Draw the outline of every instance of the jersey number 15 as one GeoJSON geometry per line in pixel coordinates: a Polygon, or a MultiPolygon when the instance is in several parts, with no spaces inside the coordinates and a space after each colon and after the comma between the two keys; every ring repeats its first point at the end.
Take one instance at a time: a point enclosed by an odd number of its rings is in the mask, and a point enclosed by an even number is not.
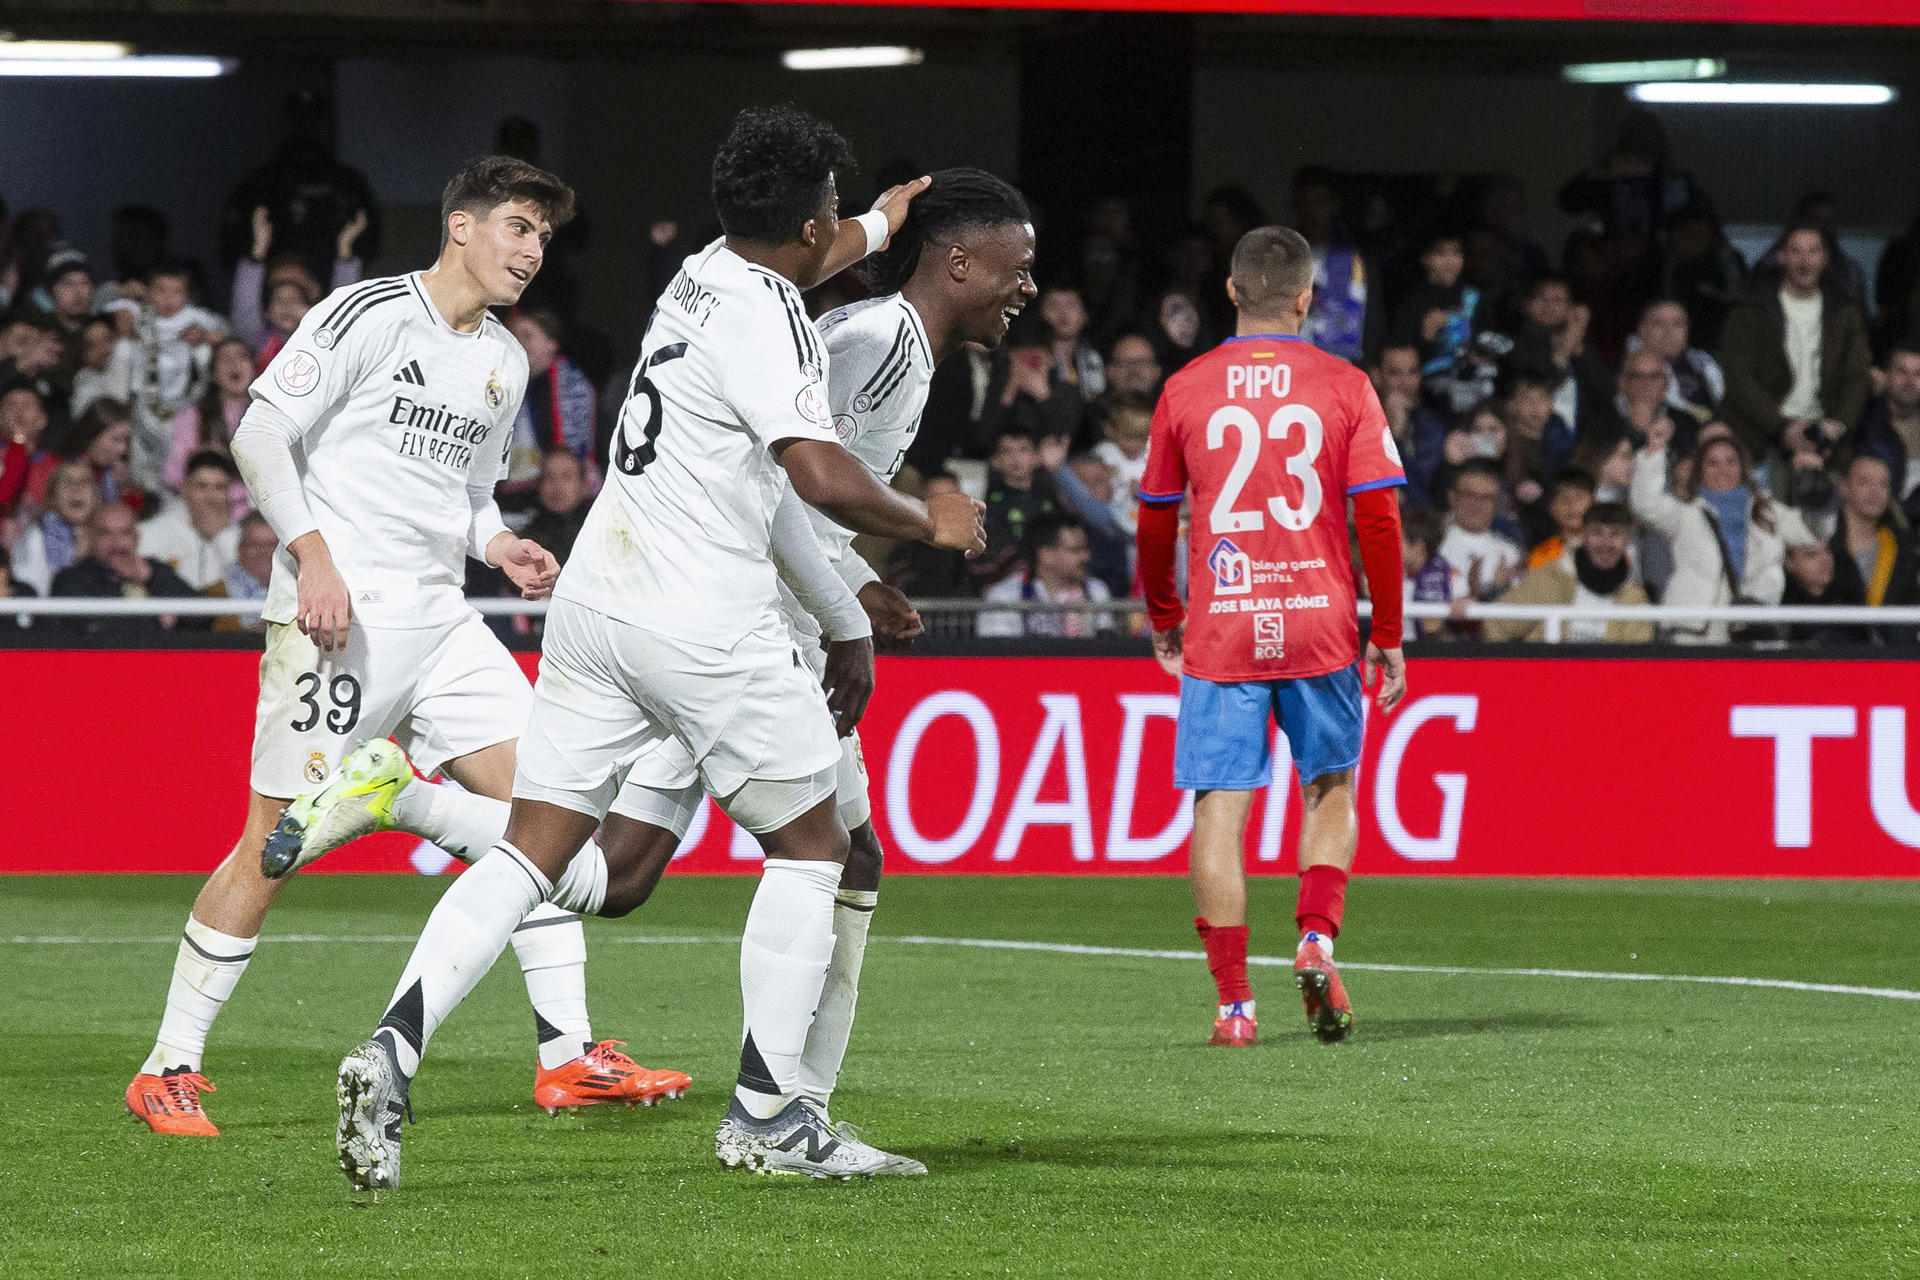
{"type": "Polygon", "coordinates": [[[1302,486],[1302,500],[1297,508],[1282,495],[1270,496],[1264,505],[1283,529],[1298,532],[1308,528],[1321,511],[1324,500],[1322,484],[1314,466],[1323,445],[1323,421],[1315,410],[1304,404],[1284,404],[1274,411],[1263,430],[1251,410],[1232,404],[1216,410],[1206,424],[1206,443],[1210,450],[1225,446],[1228,427],[1238,429],[1238,451],[1225,484],[1209,512],[1210,528],[1214,534],[1242,533],[1263,530],[1266,517],[1258,506],[1245,510],[1236,509],[1240,496],[1256,466],[1263,440],[1300,441],[1300,448],[1287,457],[1284,467],[1302,486]]]}
{"type": "Polygon", "coordinates": [[[686,355],[686,343],[675,343],[660,349],[643,365],[637,368],[612,441],[612,463],[621,475],[637,478],[656,457],[656,442],[661,431],[663,410],[660,394],[648,375],[657,366],[686,355]],[[639,428],[640,443],[633,443],[632,422],[644,412],[639,428]]]}

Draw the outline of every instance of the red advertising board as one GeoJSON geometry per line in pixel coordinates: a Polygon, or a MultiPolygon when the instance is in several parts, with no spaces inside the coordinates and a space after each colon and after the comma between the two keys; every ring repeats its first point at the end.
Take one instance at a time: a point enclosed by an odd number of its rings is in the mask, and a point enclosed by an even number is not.
{"type": "MultiPolygon", "coordinates": [[[[1526,658],[1416,660],[1408,702],[1391,714],[1370,713],[1358,786],[1361,874],[1902,877],[1920,873],[1920,818],[1910,786],[1909,712],[1920,694],[1920,666],[1906,663],[1775,660],[1526,658]]],[[[1147,659],[886,658],[863,732],[875,814],[891,874],[1183,874],[1191,804],[1170,785],[1176,687],[1147,659]]],[[[207,872],[229,848],[242,820],[258,656],[241,652],[75,652],[0,650],[0,741],[11,745],[10,785],[0,790],[0,872],[207,872]]],[[[1290,875],[1299,813],[1280,742],[1281,785],[1255,807],[1248,838],[1249,870],[1290,875]]],[[[756,869],[755,846],[708,803],[676,864],[676,870],[722,874],[756,869]]],[[[315,866],[314,871],[440,870],[445,858],[395,835],[366,841],[315,866]]]]}
{"type": "Polygon", "coordinates": [[[1515,19],[1528,20],[1802,24],[1815,25],[1920,25],[1920,3],[1915,0],[1548,0],[772,0],[776,3],[858,5],[880,7],[1014,8],[1094,10],[1122,12],[1219,12],[1371,17],[1515,19]]]}

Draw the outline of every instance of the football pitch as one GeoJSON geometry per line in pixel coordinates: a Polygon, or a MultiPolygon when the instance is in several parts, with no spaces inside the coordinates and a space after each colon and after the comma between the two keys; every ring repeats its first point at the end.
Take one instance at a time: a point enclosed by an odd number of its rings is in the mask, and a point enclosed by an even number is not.
{"type": "MultiPolygon", "coordinates": [[[[891,879],[882,890],[852,1049],[833,1112],[931,1166],[929,1178],[842,1184],[724,1172],[711,1153],[739,1045],[736,943],[753,880],[669,878],[652,904],[624,921],[588,922],[595,1034],[626,1039],[639,1060],[691,1072],[691,1097],[655,1110],[602,1109],[552,1120],[532,1106],[532,1020],[510,952],[437,1036],[414,1093],[400,1191],[353,1196],[333,1160],[333,1068],[372,1026],[443,880],[309,876],[285,893],[206,1057],[219,1139],[158,1139],[124,1112],[121,1093],[150,1044],[194,881],[178,878],[18,878],[0,886],[7,1109],[0,1163],[0,1272],[9,1277],[571,1276],[1136,1276],[1487,1277],[1913,1276],[1920,1273],[1920,1074],[1915,1073],[1920,883],[1355,880],[1338,956],[1356,1007],[1355,1037],[1331,1048],[1309,1039],[1285,967],[1255,968],[1262,1042],[1250,1051],[1205,1048],[1213,991],[1201,962],[1151,953],[1196,950],[1181,880],[891,879]],[[1627,980],[1645,974],[1778,980],[1781,985],[1627,980]]],[[[1294,880],[1253,883],[1254,953],[1289,955],[1294,880]]]]}

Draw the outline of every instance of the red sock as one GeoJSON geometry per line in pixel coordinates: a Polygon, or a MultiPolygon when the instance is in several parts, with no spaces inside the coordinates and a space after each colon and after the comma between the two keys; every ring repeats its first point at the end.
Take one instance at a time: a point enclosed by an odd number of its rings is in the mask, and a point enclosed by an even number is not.
{"type": "Polygon", "coordinates": [[[1248,926],[1212,926],[1203,918],[1196,918],[1195,925],[1203,944],[1209,968],[1215,980],[1220,1004],[1249,1001],[1253,998],[1247,975],[1248,926]]]}
{"type": "Polygon", "coordinates": [[[1314,865],[1302,872],[1296,911],[1296,921],[1301,932],[1316,931],[1336,939],[1340,931],[1349,872],[1330,865],[1314,865]]]}

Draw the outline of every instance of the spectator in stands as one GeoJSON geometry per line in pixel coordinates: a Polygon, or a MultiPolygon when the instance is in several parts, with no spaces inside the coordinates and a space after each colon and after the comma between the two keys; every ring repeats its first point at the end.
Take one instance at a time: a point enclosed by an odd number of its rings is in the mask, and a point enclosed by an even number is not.
{"type": "MultiPolygon", "coordinates": [[[[1667,449],[1671,439],[1670,422],[1656,422],[1645,449],[1639,454],[1630,493],[1634,515],[1663,534],[1671,545],[1674,568],[1661,602],[1669,606],[1716,606],[1737,603],[1778,604],[1784,587],[1784,548],[1816,541],[1796,510],[1773,501],[1753,484],[1751,461],[1736,438],[1705,431],[1686,470],[1669,486],[1667,449]]],[[[1724,623],[1677,624],[1673,629],[1676,643],[1726,644],[1730,633],[1724,623]]]]}
{"type": "Polygon", "coordinates": [[[1552,272],[1547,250],[1530,236],[1526,190],[1522,181],[1507,175],[1499,175],[1489,180],[1482,195],[1480,207],[1481,226],[1492,235],[1496,269],[1507,295],[1507,305],[1530,294],[1536,282],[1552,272]]]}
{"type": "MultiPolygon", "coordinates": [[[[1452,571],[1439,550],[1446,535],[1446,518],[1431,507],[1408,506],[1402,512],[1403,570],[1405,577],[1405,603],[1449,603],[1452,598],[1452,571]]],[[[1436,618],[1414,621],[1411,631],[1415,638],[1445,635],[1445,624],[1436,618]]]]}
{"type": "Polygon", "coordinates": [[[1446,426],[1445,418],[1421,402],[1421,373],[1418,347],[1407,343],[1389,343],[1382,348],[1370,375],[1398,448],[1408,482],[1403,494],[1404,501],[1420,507],[1433,507],[1437,500],[1435,490],[1436,475],[1442,465],[1446,426]]]}
{"type": "MultiPolygon", "coordinates": [[[[1626,507],[1616,503],[1594,503],[1585,510],[1577,542],[1570,554],[1530,569],[1522,579],[1498,598],[1500,603],[1519,605],[1640,606],[1648,604],[1646,592],[1634,581],[1628,552],[1633,536],[1633,519],[1626,507]]],[[[1652,643],[1655,629],[1650,621],[1616,620],[1571,620],[1564,624],[1560,638],[1569,643],[1652,643]]],[[[1485,640],[1541,642],[1547,638],[1544,620],[1489,619],[1483,624],[1485,640]]]]}
{"type": "MultiPolygon", "coordinates": [[[[1491,463],[1504,481],[1508,448],[1507,428],[1500,403],[1491,398],[1473,407],[1443,439],[1441,464],[1436,470],[1433,485],[1437,493],[1451,492],[1454,477],[1460,467],[1476,459],[1491,463]]],[[[1512,521],[1509,497],[1503,487],[1500,509],[1496,517],[1496,527],[1506,533],[1508,525],[1516,537],[1519,529],[1512,521]]]]}
{"type": "Polygon", "coordinates": [[[1085,339],[1088,315],[1079,291],[1056,284],[1043,291],[1039,298],[1040,315],[1044,324],[1051,361],[1048,376],[1057,383],[1063,382],[1076,388],[1083,401],[1096,401],[1106,390],[1105,367],[1100,354],[1085,339]]]}
{"type": "Polygon", "coordinates": [[[45,265],[54,248],[62,239],[60,220],[53,211],[42,207],[33,207],[21,211],[8,230],[5,244],[0,246],[0,310],[28,298],[44,281],[45,265]]]}
{"type": "Polygon", "coordinates": [[[26,381],[32,383],[44,398],[50,397],[55,389],[52,378],[58,371],[62,356],[62,344],[58,328],[50,318],[33,311],[22,311],[7,317],[0,317],[0,381],[26,381]]]}
{"type": "MultiPolygon", "coordinates": [[[[1868,294],[1866,273],[1859,263],[1844,251],[1839,240],[1838,204],[1833,194],[1827,191],[1814,191],[1804,194],[1796,203],[1789,223],[1817,228],[1824,240],[1828,253],[1827,282],[1832,289],[1864,312],[1867,308],[1868,294]]],[[[1783,246],[1776,243],[1761,260],[1757,269],[1764,273],[1777,273],[1780,269],[1779,255],[1783,246]]]]}
{"type": "Polygon", "coordinates": [[[59,453],[42,452],[29,470],[26,496],[28,501],[40,504],[55,469],[67,460],[87,463],[102,501],[121,503],[136,511],[144,504],[141,492],[133,483],[128,468],[128,453],[133,432],[128,407],[119,401],[104,399],[95,401],[69,431],[59,453]]]}
{"type": "Polygon", "coordinates": [[[39,393],[30,382],[0,383],[0,441],[4,441],[4,452],[0,454],[0,519],[13,517],[28,494],[35,459],[42,453],[42,440],[48,425],[48,416],[39,393]]]}
{"type": "Polygon", "coordinates": [[[183,263],[164,263],[149,275],[144,303],[119,302],[113,306],[121,337],[118,358],[132,360],[131,402],[134,431],[129,463],[135,483],[152,493],[162,489],[165,462],[172,445],[172,419],[203,393],[210,374],[213,347],[227,333],[224,319],[190,302],[191,272],[183,263]]]}
{"type": "Polygon", "coordinates": [[[1866,407],[1856,433],[1855,448],[1863,453],[1870,453],[1885,460],[1893,478],[1895,500],[1901,505],[1910,523],[1920,523],[1920,345],[1902,344],[1894,348],[1887,359],[1885,390],[1866,407]]]}
{"type": "MultiPolygon", "coordinates": [[[[972,595],[972,583],[967,562],[962,552],[942,549],[920,542],[903,542],[896,545],[889,558],[885,581],[908,596],[918,598],[954,598],[972,595]]],[[[959,491],[958,480],[949,472],[937,471],[927,476],[922,485],[920,495],[923,499],[959,491]]]]}
{"type": "Polygon", "coordinates": [[[1452,479],[1448,494],[1449,514],[1447,530],[1438,550],[1451,571],[1450,598],[1494,599],[1515,581],[1525,560],[1518,545],[1492,528],[1501,503],[1501,472],[1492,461],[1473,457],[1459,466],[1452,479]]]}
{"type": "Polygon", "coordinates": [[[36,594],[47,595],[56,575],[87,553],[86,531],[102,500],[89,466],[82,460],[73,460],[58,464],[46,489],[44,509],[34,516],[14,545],[13,578],[30,586],[36,594]]]}
{"type": "Polygon", "coordinates": [[[1649,350],[1664,363],[1669,375],[1664,398],[1668,408],[1691,415],[1701,423],[1711,419],[1725,393],[1725,378],[1720,366],[1709,353],[1689,345],[1689,323],[1686,308],[1674,298],[1658,298],[1644,308],[1628,347],[1629,354],[1637,350],[1649,350]]]}
{"type": "Polygon", "coordinates": [[[1054,353],[1044,334],[1029,333],[1006,351],[1004,381],[998,386],[998,396],[983,424],[992,422],[996,437],[1005,429],[1019,432],[1034,440],[1056,434],[1078,439],[1084,422],[1086,403],[1078,384],[1069,381],[1056,369],[1054,353]]]}
{"type": "MultiPolygon", "coordinates": [[[[1784,560],[1786,582],[1780,603],[1784,606],[1860,605],[1861,599],[1849,597],[1835,587],[1836,561],[1830,542],[1815,542],[1788,548],[1784,560]]],[[[1850,625],[1820,622],[1789,624],[1786,637],[1793,643],[1824,646],[1868,643],[1870,629],[1850,625]]]]}
{"type": "Polygon", "coordinates": [[[230,455],[210,448],[193,454],[185,465],[180,498],[168,502],[157,514],[140,524],[139,552],[142,557],[167,563],[194,591],[201,591],[222,580],[237,554],[239,530],[231,515],[230,488],[240,478],[230,455]]]}
{"type": "MultiPolygon", "coordinates": [[[[1216,187],[1209,192],[1202,207],[1201,224],[1211,259],[1207,275],[1196,294],[1190,294],[1209,333],[1232,332],[1234,311],[1225,289],[1233,250],[1247,231],[1266,224],[1267,220],[1259,203],[1244,187],[1229,184],[1216,187]]],[[[1164,360],[1170,372],[1185,364],[1164,360]]]]}
{"type": "Polygon", "coordinates": [[[1697,349],[1712,351],[1720,348],[1724,322],[1730,308],[1746,288],[1748,273],[1744,260],[1726,238],[1718,217],[1704,198],[1675,215],[1670,224],[1668,260],[1660,293],[1679,299],[1688,314],[1690,339],[1697,349]]]}
{"type": "MultiPolygon", "coordinates": [[[[1002,602],[1033,601],[1052,603],[1102,602],[1112,598],[1106,584],[1088,573],[1089,551],[1085,529],[1078,517],[1066,512],[1052,512],[1034,519],[1025,532],[1025,571],[1009,576],[983,591],[983,599],[1002,602]]],[[[1113,618],[1108,614],[989,612],[980,614],[976,633],[983,637],[1028,636],[1079,637],[1113,630],[1113,618]]]]}
{"type": "Polygon", "coordinates": [[[1473,333],[1479,293],[1460,282],[1465,260],[1461,235],[1446,229],[1430,233],[1421,247],[1420,260],[1423,277],[1399,302],[1388,336],[1392,342],[1415,345],[1421,353],[1423,375],[1430,377],[1451,371],[1473,333]]]}
{"type": "Polygon", "coordinates": [[[1556,532],[1535,544],[1528,555],[1527,568],[1531,570],[1559,561],[1580,544],[1588,511],[1595,503],[1595,481],[1585,472],[1570,468],[1558,473],[1550,486],[1545,505],[1556,532]]]}
{"type": "MultiPolygon", "coordinates": [[[[257,358],[257,368],[264,369],[310,308],[324,295],[319,282],[299,257],[284,258],[270,267],[268,258],[273,242],[273,226],[268,208],[261,206],[252,211],[252,248],[234,265],[229,317],[235,334],[257,358]]],[[[339,290],[360,281],[364,268],[355,246],[367,226],[367,216],[363,210],[345,224],[338,234],[330,281],[331,290],[339,290]]]]}
{"type": "Polygon", "coordinates": [[[536,542],[550,552],[563,566],[569,556],[586,518],[592,494],[586,466],[571,449],[549,448],[543,456],[538,478],[533,518],[520,530],[520,536],[536,542]]]}
{"type": "Polygon", "coordinates": [[[987,549],[968,565],[973,575],[982,586],[998,581],[1015,567],[1031,522],[1058,511],[1052,478],[1040,472],[1038,448],[1033,436],[1009,428],[998,436],[991,456],[985,515],[987,549]]]}
{"type": "Polygon", "coordinates": [[[1128,333],[1116,338],[1105,364],[1107,383],[1110,392],[1131,392],[1155,398],[1159,392],[1163,371],[1150,340],[1138,333],[1128,333]]]}
{"type": "Polygon", "coordinates": [[[1384,307],[1377,295],[1378,279],[1342,220],[1344,202],[1335,172],[1323,166],[1306,166],[1296,172],[1293,185],[1294,228],[1309,242],[1314,258],[1314,302],[1301,335],[1321,349],[1358,365],[1368,352],[1377,349],[1385,324],[1384,307]]]}
{"type": "MultiPolygon", "coordinates": [[[[1117,493],[1113,470],[1089,453],[1071,457],[1065,437],[1051,437],[1040,445],[1040,468],[1051,475],[1064,509],[1078,516],[1084,524],[1089,548],[1089,570],[1117,595],[1128,594],[1133,575],[1134,525],[1123,522],[1120,510],[1116,508],[1117,493]]],[[[1133,508],[1126,508],[1130,518],[1133,508]]]]}
{"type": "Polygon", "coordinates": [[[301,88],[288,96],[283,137],[273,158],[231,191],[222,214],[221,249],[224,262],[234,264],[250,246],[254,210],[268,209],[273,238],[283,253],[299,258],[316,279],[327,277],[343,229],[360,217],[366,221],[357,246],[363,258],[380,256],[381,215],[371,188],[362,174],[338,161],[334,150],[335,128],[331,101],[321,93],[301,88]]]}
{"type": "Polygon", "coordinates": [[[1667,396],[1673,380],[1670,369],[1653,350],[1644,347],[1629,352],[1623,359],[1617,383],[1618,390],[1615,405],[1622,427],[1630,439],[1645,440],[1655,420],[1667,420],[1679,451],[1690,452],[1700,421],[1690,413],[1672,408],[1667,396]]]}
{"type": "Polygon", "coordinates": [[[1105,439],[1092,450],[1092,456],[1109,468],[1112,475],[1112,508],[1127,530],[1132,531],[1136,526],[1139,486],[1144,471],[1154,409],[1154,402],[1139,393],[1118,393],[1107,398],[1104,431],[1105,439]]]}
{"type": "Polygon", "coordinates": [[[1593,430],[1595,421],[1608,419],[1614,383],[1605,363],[1588,346],[1591,308],[1575,301],[1568,279],[1552,274],[1539,276],[1523,299],[1520,324],[1511,337],[1512,347],[1505,360],[1510,367],[1552,372],[1555,411],[1577,435],[1593,430]]]}
{"type": "MultiPolygon", "coordinates": [[[[195,454],[210,450],[231,457],[230,441],[251,400],[249,390],[255,375],[253,359],[245,342],[234,336],[222,340],[215,346],[209,383],[199,401],[181,410],[171,423],[172,441],[162,478],[167,490],[178,492],[186,480],[188,460],[195,454]]],[[[250,507],[245,490],[236,476],[235,520],[250,507]]]]}
{"type": "MultiPolygon", "coordinates": [[[[1906,606],[1920,603],[1920,555],[1916,555],[1913,533],[1903,527],[1893,500],[1891,471],[1883,457],[1862,452],[1853,457],[1839,484],[1839,519],[1829,544],[1834,557],[1834,586],[1839,597],[1870,606],[1906,606]]],[[[1876,628],[1881,641],[1913,643],[1916,627],[1876,628]]]]}
{"type": "Polygon", "coordinates": [[[1825,451],[1842,439],[1860,417],[1869,394],[1868,351],[1865,321],[1859,309],[1826,283],[1829,253],[1822,231],[1809,224],[1795,224],[1780,239],[1778,285],[1763,284],[1728,315],[1720,359],[1725,372],[1726,394],[1721,413],[1751,457],[1825,451]]]}
{"type": "MultiPolygon", "coordinates": [[[[166,563],[139,555],[139,538],[133,512],[119,503],[106,503],[95,510],[87,531],[88,554],[54,576],[51,595],[64,597],[187,598],[199,594],[166,563]]],[[[81,634],[135,637],[172,628],[176,620],[170,614],[156,618],[148,616],[112,617],[76,617],[68,620],[71,630],[81,634]]]]}
{"type": "Polygon", "coordinates": [[[113,321],[105,316],[97,315],[88,320],[81,333],[79,366],[74,375],[68,408],[70,420],[80,418],[96,400],[105,397],[125,402],[131,393],[130,382],[131,362],[117,366],[114,359],[118,343],[117,329],[113,321]]]}
{"type": "Polygon", "coordinates": [[[1635,450],[1632,441],[1621,433],[1597,433],[1578,438],[1569,461],[1569,469],[1581,472],[1593,478],[1594,501],[1626,502],[1634,468],[1635,450]]]}
{"type": "Polygon", "coordinates": [[[514,428],[506,478],[510,492],[532,492],[543,472],[543,456],[555,447],[570,451],[588,473],[589,492],[597,487],[598,473],[595,464],[597,426],[594,389],[588,379],[562,352],[564,330],[560,317],[552,311],[517,312],[509,318],[508,328],[526,352],[529,365],[529,381],[514,428]]]}
{"type": "Polygon", "coordinates": [[[1154,326],[1152,337],[1158,360],[1165,371],[1174,373],[1212,345],[1213,328],[1193,295],[1181,289],[1169,289],[1158,297],[1152,311],[1154,326]]]}
{"type": "Polygon", "coordinates": [[[48,258],[46,283],[34,301],[56,326],[62,343],[62,356],[58,372],[58,381],[62,390],[70,393],[73,376],[80,366],[81,334],[92,311],[93,282],[85,254],[70,246],[60,244],[48,258]]]}
{"type": "Polygon", "coordinates": [[[1552,535],[1554,527],[1545,505],[1547,483],[1565,469],[1573,447],[1573,430],[1554,410],[1552,374],[1521,368],[1510,374],[1503,415],[1507,430],[1506,483],[1517,507],[1522,532],[1529,546],[1552,535]]]}
{"type": "MultiPolygon", "coordinates": [[[[265,517],[250,511],[238,524],[239,535],[234,562],[228,566],[221,581],[206,588],[202,594],[214,597],[256,602],[264,601],[268,593],[277,539],[265,517]]],[[[265,630],[256,604],[254,609],[218,618],[212,624],[214,630],[265,630]]]]}

